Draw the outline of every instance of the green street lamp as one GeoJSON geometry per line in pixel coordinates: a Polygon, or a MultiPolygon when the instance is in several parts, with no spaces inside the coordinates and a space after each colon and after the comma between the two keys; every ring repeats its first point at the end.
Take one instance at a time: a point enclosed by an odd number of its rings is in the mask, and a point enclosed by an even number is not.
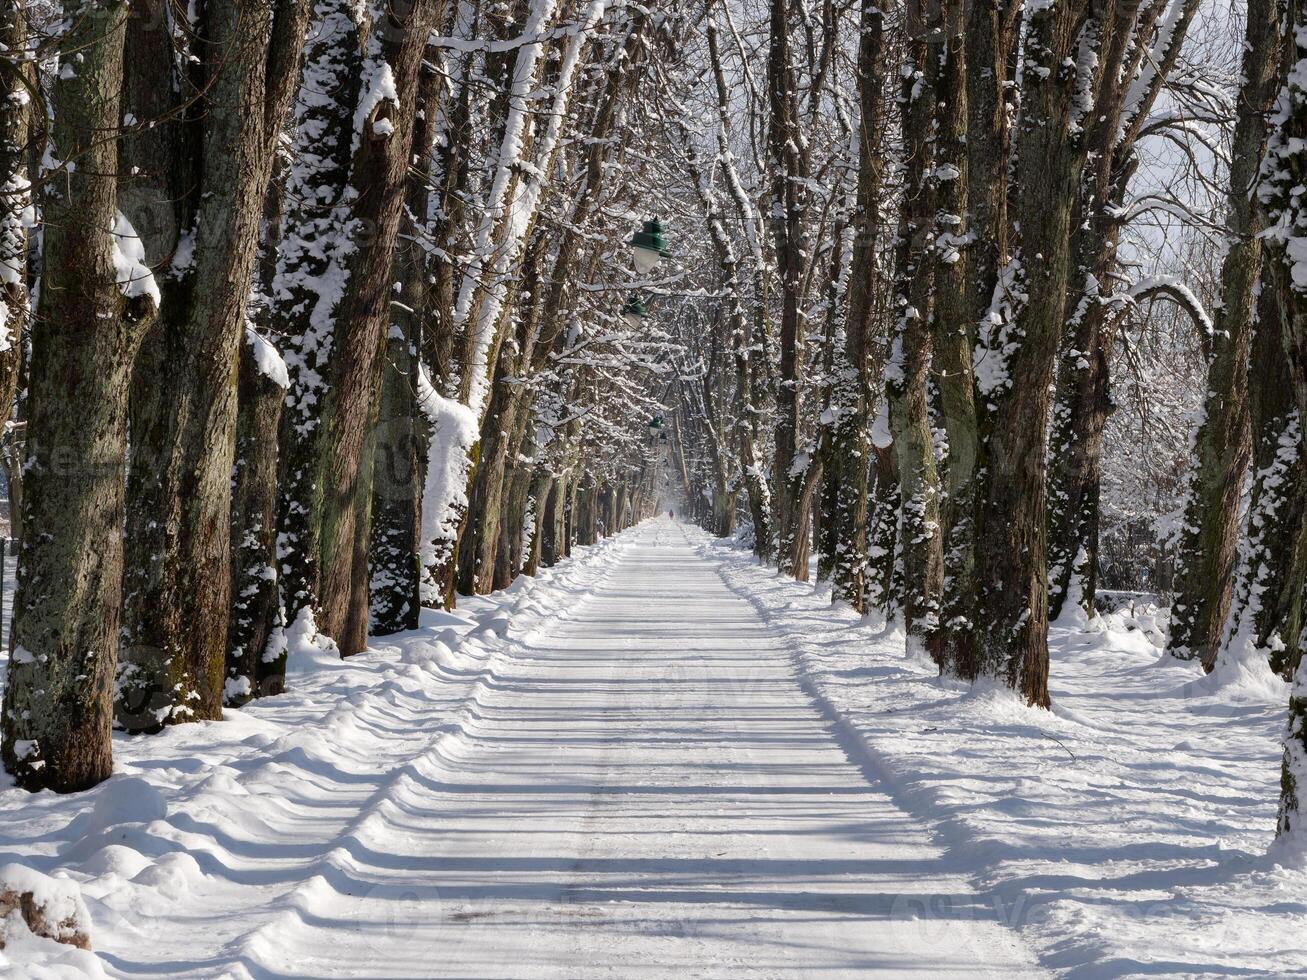
{"type": "Polygon", "coordinates": [[[634,235],[630,243],[633,248],[633,258],[636,269],[642,275],[648,275],[656,269],[663,258],[670,255],[666,243],[663,226],[657,218],[643,222],[643,229],[634,235]]]}
{"type": "Polygon", "coordinates": [[[654,415],[649,423],[650,436],[656,437],[663,427],[664,422],[661,415],[654,415]]]}
{"type": "Polygon", "coordinates": [[[649,313],[639,296],[631,296],[622,307],[621,314],[626,323],[633,328],[638,328],[649,313]]]}

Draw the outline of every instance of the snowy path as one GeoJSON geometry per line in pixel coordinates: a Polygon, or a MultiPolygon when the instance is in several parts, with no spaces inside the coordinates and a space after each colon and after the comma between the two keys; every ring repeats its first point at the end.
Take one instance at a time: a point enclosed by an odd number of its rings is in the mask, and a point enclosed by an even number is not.
{"type": "Polygon", "coordinates": [[[289,974],[313,976],[739,976],[891,974],[939,975],[1031,972],[1011,933],[984,921],[914,922],[932,894],[952,895],[951,914],[966,915],[955,897],[967,888],[933,868],[937,853],[913,824],[847,760],[796,682],[789,658],[746,603],[732,595],[676,528],[661,521],[641,530],[607,578],[571,619],[528,645],[487,700],[457,757],[419,766],[418,776],[430,794],[392,822],[386,850],[358,861],[355,877],[376,887],[383,901],[342,901],[335,915],[318,913],[278,938],[289,974]]]}
{"type": "Polygon", "coordinates": [[[835,729],[803,691],[791,651],[678,525],[658,519],[606,543],[481,608],[481,636],[437,643],[438,627],[379,642],[379,652],[342,663],[331,654],[304,655],[291,692],[209,725],[184,726],[158,739],[115,740],[124,773],[88,795],[27,798],[13,789],[8,856],[74,874],[91,904],[94,943],[107,972],[115,976],[253,978],[975,976],[1042,976],[1016,935],[943,859],[938,847],[841,748],[835,729]],[[483,628],[510,622],[507,641],[483,628]]]}

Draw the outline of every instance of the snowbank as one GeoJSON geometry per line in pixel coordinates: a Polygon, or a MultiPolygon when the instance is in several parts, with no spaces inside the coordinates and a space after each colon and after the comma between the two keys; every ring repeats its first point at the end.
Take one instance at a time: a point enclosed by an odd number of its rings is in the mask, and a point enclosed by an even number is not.
{"type": "Polygon", "coordinates": [[[1052,631],[1052,712],[1028,708],[1004,688],[942,681],[929,662],[906,658],[902,633],[863,620],[845,607],[831,606],[828,590],[795,583],[757,565],[750,554],[690,529],[704,552],[720,563],[724,580],[788,637],[802,682],[850,753],[886,782],[897,802],[932,827],[952,862],[971,876],[979,891],[999,896],[992,913],[1017,929],[1051,969],[1076,977],[1232,975],[1307,976],[1307,872],[1301,855],[1268,852],[1274,833],[1287,687],[1257,677],[1205,678],[1200,667],[1163,657],[1155,610],[1097,617],[1080,627],[1060,626],[1052,631]]]}
{"type": "Polygon", "coordinates": [[[93,940],[95,953],[35,936],[20,923],[5,918],[0,976],[36,980],[114,976],[247,978],[295,973],[287,951],[301,928],[333,918],[348,923],[361,902],[378,900],[363,867],[396,865],[404,837],[405,814],[428,804],[433,782],[454,779],[462,747],[486,714],[488,695],[512,666],[518,641],[529,640],[544,626],[564,619],[626,546],[617,537],[577,551],[574,558],[495,595],[465,600],[454,614],[424,609],[421,629],[373,640],[368,652],[343,661],[307,620],[288,628],[288,691],[226,712],[225,721],[181,725],[154,736],[114,736],[115,776],[89,792],[64,796],[17,790],[7,776],[0,786],[0,865],[18,861],[0,873],[40,894],[52,921],[72,923],[93,940]]]}

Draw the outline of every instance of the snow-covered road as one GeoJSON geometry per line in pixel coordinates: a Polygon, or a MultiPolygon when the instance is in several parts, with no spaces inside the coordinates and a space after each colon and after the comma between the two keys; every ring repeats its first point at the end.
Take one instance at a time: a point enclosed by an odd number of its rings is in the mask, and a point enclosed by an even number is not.
{"type": "Polygon", "coordinates": [[[656,519],[493,600],[468,603],[480,628],[441,634],[441,613],[415,634],[379,641],[377,652],[342,663],[329,652],[293,654],[292,690],[212,724],[185,726],[153,739],[115,739],[121,777],[73,798],[5,790],[0,809],[10,820],[0,856],[75,877],[91,906],[93,943],[108,974],[121,976],[250,978],[1028,976],[1042,974],[989,897],[975,893],[915,820],[896,807],[802,687],[795,656],[749,602],[725,586],[717,560],[677,524],[656,519]]]}
{"type": "Polygon", "coordinates": [[[927,837],[847,757],[797,682],[789,655],[746,602],[733,595],[675,525],[659,521],[638,530],[608,574],[567,620],[521,645],[488,696],[455,757],[420,761],[416,775],[426,790],[393,825],[382,852],[356,855],[356,879],[373,887],[377,900],[337,898],[280,937],[287,973],[299,976],[660,976],[1029,975],[1030,960],[977,896],[971,908],[965,883],[943,874],[927,837]],[[922,922],[917,916],[947,907],[948,922],[922,922]]]}

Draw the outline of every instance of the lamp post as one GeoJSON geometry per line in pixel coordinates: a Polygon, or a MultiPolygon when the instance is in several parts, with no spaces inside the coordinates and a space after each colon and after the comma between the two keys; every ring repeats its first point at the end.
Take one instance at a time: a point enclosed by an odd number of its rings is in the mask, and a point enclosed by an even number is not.
{"type": "Polygon", "coordinates": [[[646,306],[638,296],[633,296],[627,300],[622,309],[621,314],[626,323],[633,328],[639,327],[648,314],[646,306]]]}
{"type": "Polygon", "coordinates": [[[648,275],[656,269],[662,260],[670,254],[666,245],[663,224],[655,217],[644,222],[642,230],[635,233],[630,243],[633,249],[633,261],[638,272],[642,275],[648,275]]]}
{"type": "MultiPolygon", "coordinates": [[[[643,222],[641,230],[637,231],[630,241],[634,266],[640,275],[648,275],[656,269],[664,258],[670,255],[666,242],[663,225],[656,217],[643,222]]],[[[622,307],[621,314],[626,323],[634,329],[639,327],[648,315],[648,311],[640,296],[632,294],[622,307]]],[[[667,436],[663,430],[664,420],[660,414],[655,414],[649,423],[650,442],[656,447],[660,440],[666,442],[667,436]]]]}

